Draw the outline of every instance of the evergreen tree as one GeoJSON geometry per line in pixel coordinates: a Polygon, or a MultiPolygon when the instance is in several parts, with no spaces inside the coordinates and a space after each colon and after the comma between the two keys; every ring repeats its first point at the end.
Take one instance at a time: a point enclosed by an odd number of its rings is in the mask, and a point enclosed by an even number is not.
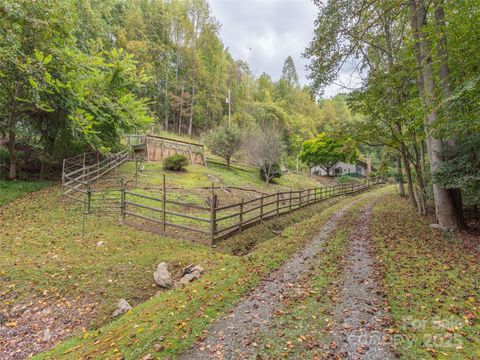
{"type": "Polygon", "coordinates": [[[281,78],[286,80],[290,86],[297,86],[299,85],[298,80],[298,76],[294,62],[291,56],[288,56],[285,61],[282,70],[282,76],[281,78]]]}

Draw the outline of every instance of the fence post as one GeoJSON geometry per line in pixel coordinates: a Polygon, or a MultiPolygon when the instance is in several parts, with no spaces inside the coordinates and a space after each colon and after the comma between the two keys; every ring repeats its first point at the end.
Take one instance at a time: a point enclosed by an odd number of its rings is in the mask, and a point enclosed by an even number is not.
{"type": "Polygon", "coordinates": [[[85,156],[87,154],[83,153],[83,174],[82,181],[85,181],[86,169],[86,168],[85,161],[86,163],[85,156]]]}
{"type": "Polygon", "coordinates": [[[89,214],[91,209],[91,193],[90,184],[88,184],[87,187],[87,214],[89,214]]]}
{"type": "Polygon", "coordinates": [[[63,197],[64,186],[65,180],[65,164],[66,160],[64,159],[63,158],[62,173],[62,193],[61,193],[63,197]]]}
{"type": "Polygon", "coordinates": [[[301,208],[302,204],[302,191],[300,188],[299,193],[299,208],[301,208]]]}
{"type": "Polygon", "coordinates": [[[210,238],[211,245],[213,245],[214,244],[216,228],[216,213],[217,195],[213,194],[210,205],[210,221],[211,225],[210,238]]]}
{"type": "Polygon", "coordinates": [[[239,216],[240,218],[239,230],[240,234],[242,232],[243,220],[244,201],[243,197],[241,200],[240,207],[240,212],[239,216]]]}
{"type": "Polygon", "coordinates": [[[316,204],[317,200],[317,192],[318,188],[314,188],[314,201],[316,204]]]}
{"type": "Polygon", "coordinates": [[[167,230],[166,229],[166,176],[167,175],[163,174],[163,181],[162,185],[163,189],[162,194],[162,217],[163,231],[167,230]]]}
{"type": "Polygon", "coordinates": [[[263,193],[260,199],[260,221],[262,224],[263,220],[263,204],[264,196],[263,193]]]}
{"type": "Polygon", "coordinates": [[[289,212],[291,212],[292,208],[292,191],[290,188],[289,197],[289,212]]]}
{"type": "Polygon", "coordinates": [[[277,188],[276,204],[276,215],[278,218],[279,214],[279,205],[280,199],[279,195],[279,191],[277,188]]]}
{"type": "Polygon", "coordinates": [[[121,181],[121,214],[122,224],[125,220],[126,203],[126,199],[125,186],[124,179],[122,176],[121,181]]]}

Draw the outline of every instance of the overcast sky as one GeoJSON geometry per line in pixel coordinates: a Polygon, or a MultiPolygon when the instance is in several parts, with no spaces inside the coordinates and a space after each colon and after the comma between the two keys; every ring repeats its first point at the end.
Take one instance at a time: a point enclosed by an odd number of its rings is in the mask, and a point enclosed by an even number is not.
{"type": "MultiPolygon", "coordinates": [[[[311,0],[209,0],[213,16],[221,23],[220,36],[234,58],[247,61],[253,73],[259,75],[266,71],[276,81],[280,76],[284,61],[290,54],[295,63],[301,84],[308,84],[305,67],[308,62],[301,56],[313,37],[314,23],[317,13],[317,9],[311,0]]],[[[325,91],[325,96],[330,97],[339,91],[339,86],[331,86],[325,91]]]]}

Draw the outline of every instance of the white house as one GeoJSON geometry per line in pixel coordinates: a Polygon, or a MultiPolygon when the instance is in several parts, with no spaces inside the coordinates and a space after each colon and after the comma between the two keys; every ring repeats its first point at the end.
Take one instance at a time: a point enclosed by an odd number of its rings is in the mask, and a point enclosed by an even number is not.
{"type": "MultiPolygon", "coordinates": [[[[367,157],[366,162],[359,161],[355,164],[343,163],[345,162],[339,162],[330,172],[330,176],[336,176],[347,175],[355,177],[366,177],[372,170],[371,159],[367,157]]],[[[319,166],[315,166],[310,169],[312,175],[326,176],[327,172],[319,166]]]]}

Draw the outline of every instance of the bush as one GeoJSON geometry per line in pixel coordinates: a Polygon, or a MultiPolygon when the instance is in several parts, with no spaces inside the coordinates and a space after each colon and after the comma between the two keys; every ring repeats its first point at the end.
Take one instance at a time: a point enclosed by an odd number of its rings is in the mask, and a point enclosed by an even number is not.
{"type": "MultiPolygon", "coordinates": [[[[271,166],[270,173],[270,179],[268,180],[275,178],[280,178],[283,174],[281,170],[281,168],[279,164],[274,164],[271,166]]],[[[260,175],[262,179],[262,180],[266,181],[266,168],[265,166],[260,168],[260,175]]]]}
{"type": "Polygon", "coordinates": [[[179,171],[184,169],[182,168],[189,164],[187,157],[183,155],[177,154],[168,157],[164,159],[163,163],[164,169],[168,170],[172,170],[179,171]]]}
{"type": "Polygon", "coordinates": [[[341,184],[350,182],[354,181],[354,178],[348,175],[343,175],[336,178],[337,183],[341,184]]]}

